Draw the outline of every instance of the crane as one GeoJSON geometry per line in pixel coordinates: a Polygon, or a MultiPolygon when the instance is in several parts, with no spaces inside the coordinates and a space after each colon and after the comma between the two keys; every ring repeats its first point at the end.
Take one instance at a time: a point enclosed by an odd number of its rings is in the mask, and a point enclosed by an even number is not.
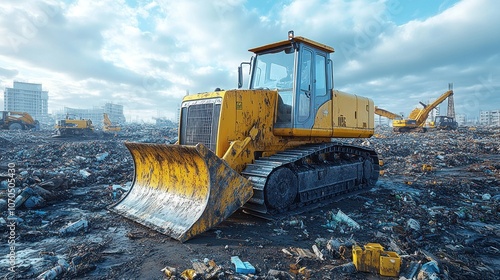
{"type": "MultiPolygon", "coordinates": [[[[454,102],[453,95],[448,96],[447,116],[436,116],[434,123],[435,128],[443,130],[454,130],[458,129],[458,124],[455,119],[455,115],[454,102]]],[[[451,89],[453,84],[449,83],[449,89],[451,89]]]]}

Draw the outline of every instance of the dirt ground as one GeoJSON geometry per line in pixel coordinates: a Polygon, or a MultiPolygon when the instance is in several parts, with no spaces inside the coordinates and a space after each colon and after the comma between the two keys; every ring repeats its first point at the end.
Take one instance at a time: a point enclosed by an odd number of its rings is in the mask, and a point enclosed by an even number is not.
{"type": "Polygon", "coordinates": [[[184,243],[172,239],[115,214],[107,209],[127,190],[133,179],[133,161],[122,142],[129,141],[162,143],[173,137],[170,131],[153,127],[127,130],[119,137],[67,140],[50,138],[50,132],[0,131],[0,191],[7,202],[9,167],[15,165],[16,190],[20,191],[29,186],[37,190],[44,202],[34,206],[20,205],[13,213],[3,206],[0,232],[4,244],[0,248],[0,276],[5,279],[35,279],[52,268],[51,275],[45,274],[46,279],[403,279],[412,274],[411,269],[416,268],[414,276],[419,279],[495,279],[500,272],[500,128],[464,128],[453,132],[435,131],[424,133],[395,134],[388,129],[378,128],[375,137],[352,142],[375,148],[384,162],[383,173],[375,187],[353,196],[323,203],[319,208],[273,221],[257,218],[238,211],[218,226],[184,243]],[[379,243],[387,251],[397,252],[402,260],[399,277],[383,277],[377,273],[355,271],[352,253],[353,244],[363,247],[368,243],[379,243]],[[235,255],[255,268],[255,274],[237,273],[231,259],[235,255]],[[354,224],[334,220],[339,211],[346,214],[354,224]],[[424,275],[423,270],[429,271],[431,261],[435,261],[437,268],[434,275],[424,275]],[[12,267],[9,259],[14,253],[16,266],[12,267]],[[81,225],[71,233],[67,226],[81,225]],[[14,231],[9,226],[13,220],[17,223],[14,231]]]}

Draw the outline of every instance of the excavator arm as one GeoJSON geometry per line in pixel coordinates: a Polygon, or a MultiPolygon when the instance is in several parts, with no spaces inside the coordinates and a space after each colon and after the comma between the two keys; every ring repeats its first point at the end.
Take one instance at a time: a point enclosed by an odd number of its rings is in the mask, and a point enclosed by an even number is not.
{"type": "Polygon", "coordinates": [[[114,131],[116,132],[121,130],[121,127],[117,125],[114,125],[109,118],[108,114],[106,113],[104,113],[103,116],[103,130],[106,131],[114,131]]]}
{"type": "Polygon", "coordinates": [[[376,106],[374,111],[377,115],[385,117],[392,120],[396,119],[397,120],[401,120],[402,118],[402,116],[391,112],[384,109],[380,108],[376,106]]]}
{"type": "Polygon", "coordinates": [[[12,111],[0,111],[0,119],[2,119],[2,123],[0,126],[0,128],[13,129],[30,129],[35,128],[39,125],[38,121],[33,118],[30,114],[26,112],[12,111]]]}
{"type": "Polygon", "coordinates": [[[424,108],[415,108],[409,115],[407,119],[393,119],[393,130],[396,132],[404,132],[417,131],[424,132],[427,130],[424,126],[427,119],[431,111],[435,108],[447,98],[453,95],[453,91],[450,87],[450,89],[444,93],[438,98],[433,102],[429,104],[420,103],[424,108]]]}
{"type": "Polygon", "coordinates": [[[27,125],[33,125],[35,124],[35,120],[33,118],[29,113],[23,112],[11,112],[11,115],[16,115],[20,116],[17,118],[22,121],[27,125]]]}
{"type": "Polygon", "coordinates": [[[453,90],[448,90],[433,102],[427,105],[422,109],[421,109],[419,113],[415,119],[417,126],[422,126],[425,122],[429,115],[431,111],[444,101],[448,97],[453,95],[453,90]]]}

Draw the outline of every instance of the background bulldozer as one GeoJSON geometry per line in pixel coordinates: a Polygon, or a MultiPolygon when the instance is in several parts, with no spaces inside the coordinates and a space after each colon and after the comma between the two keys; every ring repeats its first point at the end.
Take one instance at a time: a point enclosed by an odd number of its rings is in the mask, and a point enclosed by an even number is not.
{"type": "Polygon", "coordinates": [[[215,91],[185,96],[181,105],[178,143],[172,145],[137,143],[125,143],[133,157],[135,166],[135,178],[130,190],[119,202],[109,207],[113,211],[183,242],[217,225],[239,209],[254,215],[268,217],[307,205],[313,207],[321,200],[355,191],[375,184],[379,174],[378,155],[369,148],[349,144],[345,141],[332,141],[332,138],[370,138],[374,132],[374,106],[372,100],[333,89],[333,66],[330,58],[333,48],[302,37],[295,37],[292,30],[286,40],[251,49],[254,55],[250,62],[244,62],[239,68],[239,89],[215,91]],[[249,89],[241,89],[243,82],[243,64],[250,67],[249,89]],[[291,79],[287,79],[287,68],[291,69],[291,79]]]}
{"type": "Polygon", "coordinates": [[[95,134],[94,125],[90,119],[79,119],[75,117],[69,116],[71,115],[66,115],[66,119],[57,121],[57,123],[55,127],[56,131],[56,136],[61,137],[84,136],[94,136],[95,134]]]}

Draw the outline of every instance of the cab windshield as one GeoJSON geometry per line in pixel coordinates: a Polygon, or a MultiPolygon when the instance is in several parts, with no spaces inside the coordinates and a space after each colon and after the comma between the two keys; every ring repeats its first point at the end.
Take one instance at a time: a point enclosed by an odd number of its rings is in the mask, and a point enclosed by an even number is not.
{"type": "Polygon", "coordinates": [[[295,53],[293,48],[291,46],[277,49],[264,53],[259,54],[256,56],[250,88],[251,89],[259,89],[259,88],[291,90],[293,86],[293,69],[295,53]]]}

